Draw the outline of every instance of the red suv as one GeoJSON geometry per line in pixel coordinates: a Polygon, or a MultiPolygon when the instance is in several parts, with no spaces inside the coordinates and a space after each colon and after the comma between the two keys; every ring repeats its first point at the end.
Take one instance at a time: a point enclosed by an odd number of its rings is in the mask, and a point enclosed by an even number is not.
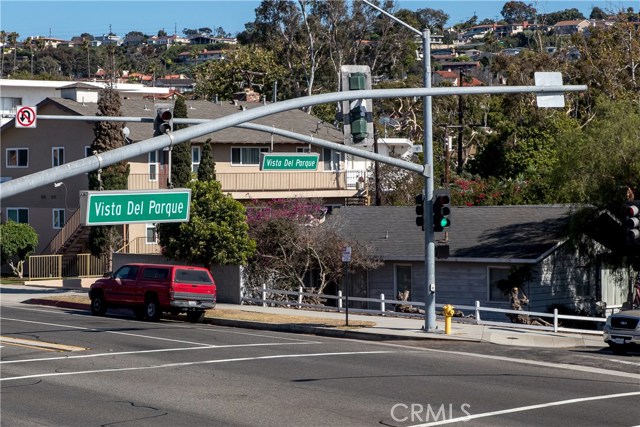
{"type": "Polygon", "coordinates": [[[136,264],[125,264],[114,273],[109,272],[92,284],[89,291],[89,296],[91,300],[91,310],[94,315],[103,316],[109,307],[132,307],[137,318],[158,321],[163,311],[173,314],[186,313],[188,321],[195,323],[204,319],[204,310],[213,308],[216,303],[216,285],[209,271],[205,268],[176,265],[136,264]]]}

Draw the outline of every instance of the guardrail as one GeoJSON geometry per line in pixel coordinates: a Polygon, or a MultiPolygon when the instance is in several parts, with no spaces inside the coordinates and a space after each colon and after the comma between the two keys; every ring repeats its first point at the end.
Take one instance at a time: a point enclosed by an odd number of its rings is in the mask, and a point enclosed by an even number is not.
{"type": "MultiPolygon", "coordinates": [[[[607,321],[605,317],[590,317],[559,314],[557,309],[550,313],[503,309],[488,307],[482,307],[479,301],[476,301],[474,306],[460,305],[453,306],[457,310],[465,310],[474,312],[474,318],[454,317],[455,321],[468,322],[480,325],[501,326],[509,326],[524,329],[531,329],[558,332],[569,332],[600,335],[604,332],[598,330],[581,329],[562,327],[560,320],[582,321],[603,324],[607,321]],[[483,320],[481,318],[481,312],[490,312],[542,318],[549,318],[552,326],[523,324],[517,323],[483,320]]],[[[270,289],[263,285],[260,291],[260,298],[243,297],[241,302],[248,302],[260,304],[264,306],[271,304],[302,308],[310,308],[341,312],[345,311],[344,302],[346,298],[340,290],[337,295],[331,295],[306,292],[301,288],[297,291],[293,291],[270,289]],[[337,300],[337,307],[303,302],[305,297],[323,300],[337,300]],[[284,295],[295,299],[280,300],[274,299],[268,294],[277,295],[284,295]]],[[[349,308],[349,312],[354,313],[400,316],[404,317],[424,318],[424,314],[392,311],[388,310],[389,305],[396,306],[425,307],[423,302],[386,299],[384,294],[380,294],[380,298],[373,298],[349,297],[349,302],[355,301],[380,304],[378,309],[349,308]]],[[[440,309],[446,304],[436,304],[436,308],[440,309]]]]}

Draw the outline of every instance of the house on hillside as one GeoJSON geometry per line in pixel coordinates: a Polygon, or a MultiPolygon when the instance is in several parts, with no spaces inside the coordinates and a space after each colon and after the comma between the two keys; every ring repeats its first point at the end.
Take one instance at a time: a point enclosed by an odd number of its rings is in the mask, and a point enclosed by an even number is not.
{"type": "Polygon", "coordinates": [[[553,30],[554,34],[559,35],[570,35],[583,32],[591,26],[591,21],[584,19],[580,20],[576,20],[560,21],[553,26],[553,30]]]}
{"type": "MultiPolygon", "coordinates": [[[[561,305],[573,310],[596,314],[599,301],[611,305],[622,304],[627,298],[630,285],[627,272],[621,272],[602,263],[593,263],[580,256],[567,238],[567,233],[572,211],[571,207],[556,205],[529,206],[452,207],[451,226],[447,233],[436,233],[437,246],[449,245],[448,258],[436,259],[435,275],[438,303],[473,306],[477,300],[484,306],[509,309],[509,299],[499,290],[498,283],[502,280],[507,280],[514,269],[531,272],[531,280],[517,284],[530,299],[529,310],[545,312],[554,305],[561,305]]],[[[384,263],[380,269],[353,274],[350,294],[355,297],[379,298],[381,293],[388,299],[396,299],[399,292],[410,291],[410,301],[425,301],[424,233],[415,224],[415,208],[394,206],[375,207],[355,206],[334,209],[324,224],[338,228],[344,236],[370,246],[374,254],[384,263]]],[[[594,248],[605,251],[599,244],[593,241],[594,248]]]]}
{"type": "MultiPolygon", "coordinates": [[[[217,175],[224,192],[241,201],[297,197],[322,198],[328,206],[367,202],[365,192],[358,188],[358,182],[365,182],[366,170],[349,169],[344,154],[266,132],[242,129],[234,127],[191,139],[192,171],[197,172],[201,158],[203,145],[210,137],[217,175]],[[261,153],[317,153],[319,158],[317,171],[260,171],[261,153]]],[[[86,173],[64,180],[64,185],[47,185],[3,200],[0,214],[3,222],[10,218],[31,224],[40,236],[36,254],[84,252],[87,232],[79,226],[79,191],[88,189],[86,173]]],[[[71,162],[91,155],[90,146],[94,138],[95,122],[83,121],[39,120],[35,129],[16,128],[12,119],[0,129],[3,156],[2,181],[10,180],[71,162]]],[[[341,144],[344,139],[343,132],[300,110],[293,110],[272,115],[251,122],[341,144]]],[[[61,90],[62,98],[47,98],[37,105],[38,115],[95,116],[97,111],[95,87],[75,83],[61,90]]],[[[169,151],[161,150],[130,159],[129,190],[163,189],[167,187],[169,151]]],[[[258,103],[187,101],[188,118],[213,120],[262,106],[258,103]]],[[[123,231],[124,241],[122,246],[136,242],[148,252],[159,251],[155,241],[155,224],[130,224],[123,231]]],[[[122,115],[128,117],[155,117],[154,100],[124,97],[122,101],[122,115]]],[[[153,123],[132,122],[126,124],[130,144],[153,137],[153,123]]]]}

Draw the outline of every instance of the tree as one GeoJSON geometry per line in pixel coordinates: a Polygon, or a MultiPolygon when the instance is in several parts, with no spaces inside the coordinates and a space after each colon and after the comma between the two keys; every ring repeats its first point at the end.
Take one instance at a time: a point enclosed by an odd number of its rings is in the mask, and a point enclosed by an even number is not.
{"type": "MultiPolygon", "coordinates": [[[[129,165],[126,160],[94,172],[89,173],[89,190],[120,190],[128,188],[129,165]]],[[[109,151],[124,146],[123,122],[109,122],[96,122],[94,129],[95,138],[91,146],[91,150],[98,153],[109,151]]],[[[109,269],[111,266],[111,255],[117,248],[115,247],[121,238],[113,226],[91,227],[89,245],[91,253],[97,257],[107,253],[109,269]]],[[[112,117],[121,116],[121,102],[118,92],[110,86],[100,91],[98,103],[98,116],[112,117]]]]}
{"type": "Polygon", "coordinates": [[[28,224],[18,223],[10,220],[0,225],[0,241],[3,243],[0,245],[1,265],[8,264],[17,277],[23,278],[23,267],[26,260],[35,250],[38,244],[38,236],[35,230],[28,224]]]}
{"type": "Polygon", "coordinates": [[[13,66],[12,71],[15,71],[17,67],[17,42],[19,35],[19,33],[15,32],[10,32],[7,36],[7,40],[10,45],[12,46],[13,52],[13,66]]]}
{"type": "Polygon", "coordinates": [[[532,5],[528,5],[522,2],[518,1],[510,1],[505,3],[501,11],[501,14],[508,23],[516,23],[526,21],[533,21],[536,15],[537,11],[532,5]]]}
{"type": "MultiPolygon", "coordinates": [[[[191,146],[190,140],[173,146],[171,152],[172,159],[171,172],[171,181],[174,186],[180,188],[185,186],[192,178],[192,169],[191,146]]],[[[174,118],[187,118],[187,108],[186,103],[183,97],[178,97],[175,102],[174,107],[174,118]]],[[[179,130],[187,127],[189,125],[181,124],[175,124],[173,129],[179,130]]]]}
{"type": "Polygon", "coordinates": [[[279,60],[272,52],[256,47],[241,47],[227,53],[227,59],[223,61],[208,61],[195,68],[196,92],[197,96],[203,99],[213,99],[216,94],[221,99],[232,99],[233,94],[243,89],[252,87],[256,78],[261,78],[254,84],[264,84],[263,93],[269,98],[272,93],[271,85],[265,84],[275,81],[281,82],[288,79],[287,75],[279,60]]]}
{"type": "Polygon", "coordinates": [[[295,289],[301,286],[308,287],[315,293],[322,293],[327,285],[340,282],[343,266],[341,259],[342,247],[352,246],[351,269],[369,269],[376,268],[381,264],[372,255],[368,247],[340,236],[340,224],[332,223],[331,225],[324,223],[324,209],[320,200],[306,199],[275,200],[250,207],[247,219],[250,226],[250,235],[258,243],[255,255],[247,267],[246,276],[249,288],[257,289],[263,284],[280,289],[295,289]],[[312,283],[308,282],[312,274],[316,278],[312,283]]]}
{"type": "Polygon", "coordinates": [[[416,12],[421,25],[419,28],[427,27],[433,31],[437,29],[438,31],[443,32],[444,31],[444,27],[449,19],[449,15],[442,10],[437,10],[429,8],[425,8],[423,9],[418,9],[416,12]]]}
{"type": "Polygon", "coordinates": [[[206,141],[203,147],[200,164],[198,168],[197,174],[198,180],[203,181],[216,181],[215,163],[213,158],[211,144],[211,140],[209,137],[206,141]]]}
{"type": "Polygon", "coordinates": [[[158,37],[167,37],[167,33],[164,29],[160,29],[157,34],[158,37]]]}
{"type": "Polygon", "coordinates": [[[159,243],[162,247],[162,254],[171,259],[189,263],[202,265],[210,269],[213,264],[232,264],[245,265],[255,250],[255,242],[248,236],[248,226],[246,220],[246,210],[242,204],[222,192],[220,183],[216,181],[191,181],[186,186],[192,190],[189,222],[180,223],[178,235],[169,235],[158,229],[159,243]]]}

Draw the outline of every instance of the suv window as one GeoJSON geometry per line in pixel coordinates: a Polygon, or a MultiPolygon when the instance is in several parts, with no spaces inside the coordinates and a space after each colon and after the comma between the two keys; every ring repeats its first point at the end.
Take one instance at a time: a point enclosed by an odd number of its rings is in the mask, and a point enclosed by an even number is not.
{"type": "Polygon", "coordinates": [[[136,279],[139,268],[138,266],[123,266],[116,272],[115,277],[115,278],[126,279],[136,279]]]}
{"type": "Polygon", "coordinates": [[[169,270],[165,268],[148,268],[144,270],[143,275],[143,279],[159,280],[163,280],[167,278],[168,276],[169,270]]]}
{"type": "Polygon", "coordinates": [[[175,277],[175,282],[182,283],[207,284],[213,284],[209,274],[205,271],[199,270],[191,270],[177,269],[175,277]]]}

